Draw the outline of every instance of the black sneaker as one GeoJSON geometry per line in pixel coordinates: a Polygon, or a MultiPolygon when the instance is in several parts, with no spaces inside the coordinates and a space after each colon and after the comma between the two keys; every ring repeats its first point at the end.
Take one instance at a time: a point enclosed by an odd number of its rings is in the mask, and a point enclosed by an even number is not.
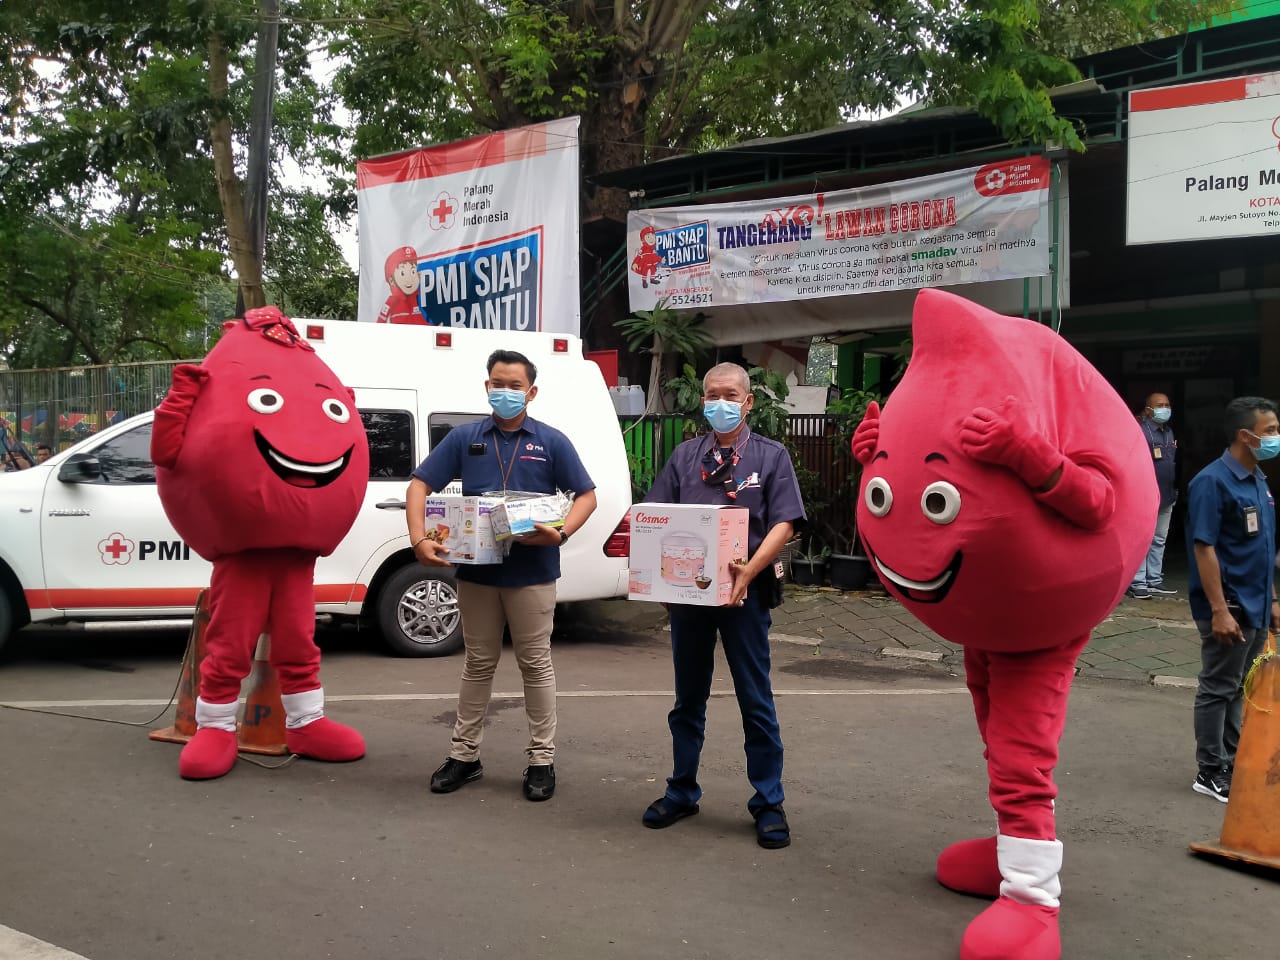
{"type": "Polygon", "coordinates": [[[1223,803],[1229,802],[1230,780],[1226,773],[1220,772],[1209,774],[1202,772],[1197,775],[1193,785],[1193,790],[1198,793],[1212,797],[1223,803]]]}
{"type": "Polygon", "coordinates": [[[479,760],[464,762],[453,758],[449,758],[433,772],[430,782],[430,791],[437,793],[444,793],[453,792],[467,783],[480,779],[483,771],[482,765],[479,760]]]}
{"type": "Polygon", "coordinates": [[[1165,587],[1157,585],[1147,587],[1149,593],[1154,596],[1165,597],[1170,597],[1177,596],[1178,592],[1176,589],[1163,588],[1165,587]]]}
{"type": "Polygon", "coordinates": [[[1132,586],[1125,591],[1126,596],[1136,599],[1150,599],[1152,594],[1147,587],[1134,587],[1132,586]]]}
{"type": "Polygon", "coordinates": [[[547,765],[531,765],[524,771],[523,790],[525,798],[535,802],[548,800],[554,795],[556,782],[555,777],[554,764],[547,765]]]}

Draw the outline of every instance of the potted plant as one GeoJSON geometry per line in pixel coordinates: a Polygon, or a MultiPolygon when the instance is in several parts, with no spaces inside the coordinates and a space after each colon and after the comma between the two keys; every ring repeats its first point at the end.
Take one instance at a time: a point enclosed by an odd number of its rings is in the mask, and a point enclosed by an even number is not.
{"type": "Polygon", "coordinates": [[[846,537],[836,531],[830,530],[835,549],[828,557],[828,575],[832,587],[844,591],[861,590],[866,588],[872,574],[872,569],[870,559],[861,553],[855,532],[851,531],[846,537]]]}
{"type": "Polygon", "coordinates": [[[790,561],[793,579],[796,584],[808,586],[820,586],[824,583],[828,556],[830,555],[830,548],[820,544],[815,538],[809,537],[804,548],[793,553],[790,561]]]}

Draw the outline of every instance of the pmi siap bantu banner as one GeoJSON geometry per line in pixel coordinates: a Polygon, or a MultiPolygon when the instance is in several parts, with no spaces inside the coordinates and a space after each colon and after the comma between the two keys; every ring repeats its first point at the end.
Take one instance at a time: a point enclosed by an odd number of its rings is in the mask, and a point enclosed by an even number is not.
{"type": "Polygon", "coordinates": [[[579,183],[578,118],[572,117],[357,163],[360,276],[359,321],[468,328],[579,334],[579,183]]]}

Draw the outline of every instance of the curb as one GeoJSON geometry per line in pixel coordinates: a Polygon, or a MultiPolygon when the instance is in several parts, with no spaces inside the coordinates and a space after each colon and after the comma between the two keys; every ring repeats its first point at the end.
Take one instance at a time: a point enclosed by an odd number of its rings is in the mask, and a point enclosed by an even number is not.
{"type": "Polygon", "coordinates": [[[1194,689],[1198,688],[1198,680],[1194,678],[1182,677],[1163,675],[1152,675],[1150,681],[1153,686],[1162,687],[1181,688],[1194,689]]]}
{"type": "Polygon", "coordinates": [[[798,636],[770,632],[769,636],[770,642],[786,643],[814,647],[820,646],[823,642],[821,638],[798,636]]]}
{"type": "Polygon", "coordinates": [[[943,660],[944,654],[940,652],[908,648],[883,648],[878,652],[882,656],[934,662],[943,660]]]}

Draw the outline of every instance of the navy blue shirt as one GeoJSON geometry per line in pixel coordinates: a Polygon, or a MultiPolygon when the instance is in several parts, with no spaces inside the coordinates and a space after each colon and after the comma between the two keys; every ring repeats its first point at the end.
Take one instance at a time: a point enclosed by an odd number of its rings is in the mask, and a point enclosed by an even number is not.
{"type": "Polygon", "coordinates": [[[742,506],[749,509],[749,554],[754,555],[770,528],[781,522],[801,523],[806,517],[796,476],[789,454],[780,443],[757,435],[744,428],[745,438],[739,437],[739,463],[731,470],[737,498],[730,498],[724,483],[707,484],[702,478],[704,457],[717,445],[714,435],[695,438],[678,445],[645,498],[645,502],[742,506]]]}
{"type": "Polygon", "coordinates": [[[1146,417],[1140,417],[1139,422],[1152,455],[1156,479],[1160,496],[1160,507],[1164,508],[1172,505],[1176,500],[1176,486],[1175,469],[1177,446],[1172,428],[1167,425],[1160,425],[1146,417]]]}
{"type": "MultiPolygon", "coordinates": [[[[536,493],[572,492],[575,496],[596,489],[571,442],[559,431],[527,416],[513,435],[499,429],[493,417],[453,428],[412,474],[437,493],[457,478],[461,480],[463,496],[477,496],[503,489],[536,493]]],[[[502,564],[456,565],[457,579],[491,586],[512,587],[551,582],[560,578],[560,547],[515,543],[502,564]]]]}
{"type": "Polygon", "coordinates": [[[1206,467],[1191,480],[1186,522],[1188,547],[1190,558],[1190,602],[1194,619],[1208,622],[1212,615],[1195,560],[1194,545],[1200,543],[1214,546],[1219,561],[1225,598],[1242,606],[1245,622],[1241,626],[1259,629],[1269,625],[1276,548],[1274,501],[1262,471],[1257,468],[1251,473],[1228,452],[1206,467]],[[1247,519],[1252,509],[1257,519],[1257,534],[1248,534],[1247,519]]]}

